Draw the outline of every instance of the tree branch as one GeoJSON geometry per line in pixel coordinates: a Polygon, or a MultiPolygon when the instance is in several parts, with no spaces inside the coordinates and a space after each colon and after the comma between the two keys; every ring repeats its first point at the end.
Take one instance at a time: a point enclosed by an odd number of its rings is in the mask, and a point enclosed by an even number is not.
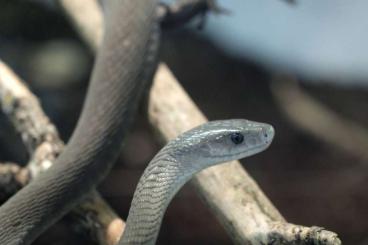
{"type": "MultiPolygon", "coordinates": [[[[0,102],[2,110],[8,117],[15,127],[16,131],[20,134],[25,145],[31,157],[30,161],[26,168],[22,169],[13,165],[6,165],[0,166],[0,170],[8,175],[12,174],[13,177],[7,177],[12,179],[11,184],[24,186],[31,179],[35,177],[41,172],[47,170],[53,163],[62,150],[64,145],[60,138],[56,129],[42,110],[38,100],[25,85],[19,77],[4,63],[0,59],[0,102]],[[16,181],[20,173],[30,173],[22,177],[21,181],[16,181]]],[[[78,224],[78,229],[89,230],[83,233],[90,234],[92,239],[97,240],[100,244],[107,245],[115,244],[124,228],[124,223],[108,205],[96,191],[88,196],[84,202],[72,211],[72,216],[75,217],[78,224]]],[[[8,194],[12,194],[20,188],[12,188],[13,193],[8,194]]]]}
{"type": "Polygon", "coordinates": [[[26,148],[31,157],[28,167],[30,171],[31,177],[36,176],[38,172],[43,171],[49,167],[50,163],[54,161],[61,151],[63,144],[59,138],[56,128],[50,122],[48,118],[43,112],[37,99],[13,72],[9,67],[0,60],[0,102],[2,110],[13,124],[17,132],[19,133],[26,148]]]}
{"type": "MultiPolygon", "coordinates": [[[[242,167],[238,161],[220,165],[203,171],[196,176],[192,182],[196,189],[218,218],[235,242],[239,244],[281,244],[281,241],[287,241],[291,244],[309,244],[314,241],[318,244],[342,244],[335,233],[320,229],[299,226],[287,223],[278,211],[266,197],[255,182],[242,167]]],[[[174,138],[179,134],[206,121],[207,120],[183,89],[165,65],[161,64],[156,74],[153,86],[150,93],[148,115],[153,128],[158,132],[164,141],[174,138]]],[[[102,15],[95,0],[59,0],[61,5],[92,50],[97,51],[103,30],[103,22],[102,15]],[[79,12],[80,8],[91,9],[91,16],[87,11],[79,12]]]]}

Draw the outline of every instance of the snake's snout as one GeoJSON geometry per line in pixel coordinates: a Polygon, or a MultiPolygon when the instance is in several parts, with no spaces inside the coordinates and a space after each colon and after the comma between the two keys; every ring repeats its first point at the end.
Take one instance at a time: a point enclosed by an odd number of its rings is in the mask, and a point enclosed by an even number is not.
{"type": "Polygon", "coordinates": [[[268,124],[265,124],[263,127],[262,132],[262,136],[260,136],[264,139],[263,140],[267,147],[271,144],[275,135],[275,129],[273,128],[274,127],[268,124]]]}

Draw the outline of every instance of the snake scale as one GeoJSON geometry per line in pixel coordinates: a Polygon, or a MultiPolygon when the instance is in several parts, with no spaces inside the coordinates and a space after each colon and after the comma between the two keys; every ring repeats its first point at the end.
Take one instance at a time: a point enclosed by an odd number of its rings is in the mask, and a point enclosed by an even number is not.
{"type": "MultiPolygon", "coordinates": [[[[101,48],[98,52],[84,106],[76,128],[64,151],[50,169],[39,176],[0,207],[0,244],[11,245],[31,244],[42,232],[62,217],[102,180],[117,157],[127,130],[131,122],[143,92],[148,86],[157,63],[157,54],[159,39],[158,19],[156,13],[157,2],[153,0],[109,0],[105,6],[105,33],[101,48]]],[[[155,244],[163,216],[167,206],[175,194],[194,174],[202,169],[215,164],[252,155],[266,149],[272,140],[274,132],[270,125],[237,119],[237,120],[216,121],[205,124],[185,133],[165,146],[150,163],[142,176],[135,192],[124,233],[119,244],[155,244]]]]}
{"type": "Polygon", "coordinates": [[[173,197],[184,184],[196,173],[207,167],[220,163],[246,157],[260,152],[266,149],[271,142],[274,136],[274,131],[273,127],[267,124],[249,121],[242,119],[234,119],[209,122],[195,128],[181,135],[167,144],[154,158],[149,164],[145,170],[136,188],[126,224],[126,227],[119,245],[134,244],[154,245],[156,241],[164,214],[168,205],[173,197]]]}
{"type": "Polygon", "coordinates": [[[74,205],[80,201],[84,194],[90,192],[108,172],[118,155],[124,138],[131,122],[142,94],[149,84],[155,67],[159,35],[156,13],[157,2],[153,0],[109,0],[105,9],[105,33],[100,50],[98,52],[94,66],[91,79],[83,109],[75,130],[65,149],[50,169],[37,177],[0,207],[0,245],[6,245],[29,244],[50,226],[68,212],[74,205]]]}

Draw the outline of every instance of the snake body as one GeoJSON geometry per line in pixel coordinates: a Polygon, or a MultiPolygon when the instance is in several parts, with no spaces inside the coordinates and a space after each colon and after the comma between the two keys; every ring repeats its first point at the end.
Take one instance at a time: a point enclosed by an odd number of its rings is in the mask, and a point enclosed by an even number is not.
{"type": "Polygon", "coordinates": [[[93,189],[108,172],[112,164],[116,159],[120,150],[126,131],[129,127],[143,91],[148,86],[148,82],[154,71],[158,46],[158,33],[156,12],[157,2],[153,0],[109,0],[105,10],[105,33],[101,48],[98,52],[82,113],[75,130],[65,149],[50,169],[40,175],[0,207],[0,245],[9,245],[29,244],[50,226],[68,212],[87,193],[93,189]]]}
{"type": "Polygon", "coordinates": [[[156,241],[164,214],[169,203],[174,196],[183,185],[196,173],[207,167],[220,163],[246,157],[260,152],[267,148],[272,141],[274,135],[274,131],[273,127],[267,124],[238,119],[232,120],[214,121],[204,124],[185,133],[167,144],[154,158],[149,164],[145,170],[137,186],[126,223],[126,227],[119,245],[136,244],[153,245],[156,241]]]}
{"type": "MultiPolygon", "coordinates": [[[[105,36],[96,59],[86,100],[76,128],[64,151],[50,169],[39,176],[0,207],[0,245],[11,245],[31,244],[44,230],[63,216],[89,192],[93,189],[108,172],[112,164],[116,159],[121,147],[123,139],[130,124],[142,93],[148,85],[155,67],[159,33],[156,12],[157,2],[153,0],[108,0],[105,5],[105,36]]],[[[273,129],[270,125],[243,120],[227,120],[210,122],[185,133],[165,146],[150,163],[142,176],[135,192],[124,233],[119,244],[155,244],[164,213],[170,201],[178,190],[197,172],[204,168],[219,163],[248,156],[264,150],[271,142],[273,135],[273,129]]]]}

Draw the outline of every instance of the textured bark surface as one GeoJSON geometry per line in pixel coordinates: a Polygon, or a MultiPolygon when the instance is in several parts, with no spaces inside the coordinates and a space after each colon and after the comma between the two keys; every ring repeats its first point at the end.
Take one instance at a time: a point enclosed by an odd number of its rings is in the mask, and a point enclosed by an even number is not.
{"type": "Polygon", "coordinates": [[[20,135],[30,157],[28,167],[32,177],[36,176],[40,171],[46,170],[59,154],[62,150],[63,144],[54,125],[49,120],[42,110],[38,100],[28,89],[21,80],[7,65],[0,60],[0,101],[2,110],[12,123],[16,130],[20,135]]]}
{"type": "MultiPolygon", "coordinates": [[[[43,111],[38,100],[25,85],[19,77],[4,63],[0,61],[0,102],[2,110],[10,120],[21,137],[27,149],[30,156],[30,160],[26,168],[17,168],[14,166],[4,165],[0,166],[0,179],[2,174],[4,175],[3,180],[8,179],[13,189],[8,186],[7,196],[18,190],[41,172],[47,170],[53,163],[63,148],[64,144],[61,140],[55,127],[50,121],[43,111]],[[12,173],[12,177],[5,177],[12,173]]],[[[73,210],[72,215],[75,218],[78,229],[82,229],[84,233],[90,234],[91,238],[97,241],[101,244],[108,245],[115,244],[120,236],[124,226],[124,223],[101,197],[96,191],[86,198],[85,202],[73,210]]]]}

